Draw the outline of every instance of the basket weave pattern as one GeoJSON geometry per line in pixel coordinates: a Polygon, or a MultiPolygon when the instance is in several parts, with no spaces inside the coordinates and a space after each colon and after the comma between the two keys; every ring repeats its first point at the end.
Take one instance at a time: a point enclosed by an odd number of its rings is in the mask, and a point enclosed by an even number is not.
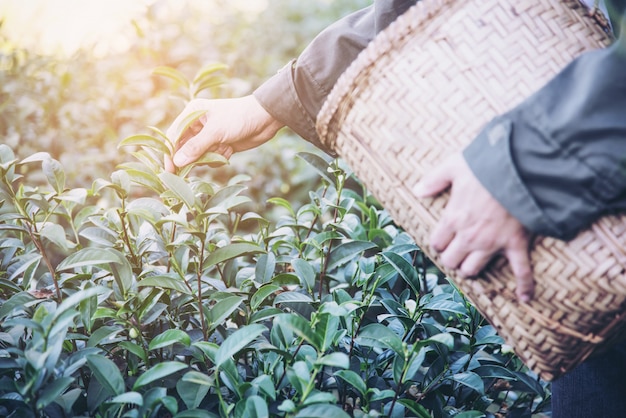
{"type": "MultiPolygon", "coordinates": [[[[511,108],[537,90],[581,52],[607,45],[608,37],[587,15],[587,11],[578,2],[550,0],[422,0],[374,40],[341,77],[318,116],[318,131],[325,145],[337,152],[405,230],[411,234],[437,265],[437,254],[429,253],[428,238],[447,201],[447,194],[431,199],[417,199],[411,190],[422,176],[453,153],[461,150],[489,120],[511,108]]],[[[623,333],[625,326],[623,319],[626,296],[626,217],[604,217],[569,243],[542,236],[535,239],[531,255],[536,286],[535,299],[529,304],[519,304],[514,296],[515,279],[504,258],[497,259],[476,279],[461,279],[452,271],[445,271],[513,348],[522,360],[545,380],[551,380],[572,369],[592,353],[608,345],[623,333]]]]}

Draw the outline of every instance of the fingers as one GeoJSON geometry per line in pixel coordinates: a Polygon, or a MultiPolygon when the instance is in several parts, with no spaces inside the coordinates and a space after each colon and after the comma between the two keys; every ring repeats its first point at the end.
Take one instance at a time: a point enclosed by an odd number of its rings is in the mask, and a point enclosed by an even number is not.
{"type": "Polygon", "coordinates": [[[524,247],[516,248],[510,248],[505,252],[505,256],[507,257],[516,280],[516,295],[521,302],[526,303],[530,301],[534,294],[534,282],[528,249],[524,247]]]}
{"type": "Polygon", "coordinates": [[[418,198],[431,197],[436,195],[446,190],[452,184],[454,169],[456,164],[457,158],[450,158],[431,172],[424,176],[416,185],[413,191],[418,198]]]}

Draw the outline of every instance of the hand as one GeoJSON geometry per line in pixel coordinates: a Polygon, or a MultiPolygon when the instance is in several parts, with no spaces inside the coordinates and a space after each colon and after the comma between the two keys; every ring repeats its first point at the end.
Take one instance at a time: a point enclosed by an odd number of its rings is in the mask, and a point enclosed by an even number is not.
{"type": "Polygon", "coordinates": [[[416,187],[417,197],[432,197],[451,187],[450,197],[440,220],[432,232],[430,245],[433,250],[440,253],[440,260],[444,267],[458,270],[462,277],[476,276],[495,255],[502,253],[508,260],[516,279],[516,295],[520,301],[527,302],[533,297],[534,285],[530,263],[529,252],[530,235],[521,223],[515,218],[496,200],[489,193],[475,177],[462,156],[458,154],[451,157],[440,166],[421,180],[416,187]]]}
{"type": "Polygon", "coordinates": [[[174,121],[166,133],[169,140],[175,143],[175,152],[173,158],[165,155],[165,167],[167,171],[174,172],[175,166],[181,167],[194,162],[207,152],[217,152],[228,158],[234,153],[259,146],[275,136],[276,132],[285,125],[272,117],[258,102],[252,95],[240,98],[230,99],[196,99],[191,101],[174,121]],[[206,111],[184,131],[181,134],[182,125],[191,114],[198,111],[206,111]]]}

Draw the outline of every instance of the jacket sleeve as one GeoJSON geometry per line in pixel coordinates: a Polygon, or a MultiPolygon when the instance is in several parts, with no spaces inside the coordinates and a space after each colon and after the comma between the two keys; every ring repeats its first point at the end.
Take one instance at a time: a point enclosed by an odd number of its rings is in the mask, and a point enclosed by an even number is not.
{"type": "Polygon", "coordinates": [[[515,217],[532,232],[562,239],[570,239],[601,216],[610,212],[626,209],[626,35],[622,29],[621,37],[610,47],[586,53],[576,59],[540,90],[517,107],[491,121],[464,151],[464,156],[474,174],[496,199],[515,217]]]}
{"type": "Polygon", "coordinates": [[[349,15],[329,26],[312,41],[297,59],[288,64],[254,91],[254,95],[261,105],[274,117],[288,126],[302,137],[319,147],[323,148],[315,130],[315,121],[324,101],[339,77],[365,46],[383,29],[416,2],[416,0],[376,0],[373,5],[349,15]]]}

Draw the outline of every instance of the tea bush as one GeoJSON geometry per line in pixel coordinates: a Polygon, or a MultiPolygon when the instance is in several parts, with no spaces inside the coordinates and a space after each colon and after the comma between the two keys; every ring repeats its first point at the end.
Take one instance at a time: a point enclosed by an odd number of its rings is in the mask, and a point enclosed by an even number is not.
{"type": "MultiPolygon", "coordinates": [[[[68,187],[63,166],[44,152],[19,160],[5,143],[0,146],[0,249],[0,415],[15,417],[59,417],[82,416],[115,417],[251,417],[260,416],[309,417],[433,416],[437,417],[528,416],[543,409],[550,397],[544,384],[527,372],[491,327],[431,263],[339,161],[327,161],[314,153],[299,154],[320,175],[322,185],[309,193],[309,201],[298,208],[281,198],[270,198],[266,204],[279,207],[283,214],[275,224],[256,212],[239,213],[234,209],[247,202],[245,177],[235,177],[223,185],[192,175],[191,166],[176,175],[163,171],[159,156],[168,147],[148,134],[127,138],[122,144],[141,148],[134,155],[142,162],[125,164],[107,180],[97,179],[90,189],[68,187]],[[46,186],[31,186],[23,172],[47,178],[46,186]]],[[[221,164],[221,156],[208,154],[200,164],[221,164]]]]}

